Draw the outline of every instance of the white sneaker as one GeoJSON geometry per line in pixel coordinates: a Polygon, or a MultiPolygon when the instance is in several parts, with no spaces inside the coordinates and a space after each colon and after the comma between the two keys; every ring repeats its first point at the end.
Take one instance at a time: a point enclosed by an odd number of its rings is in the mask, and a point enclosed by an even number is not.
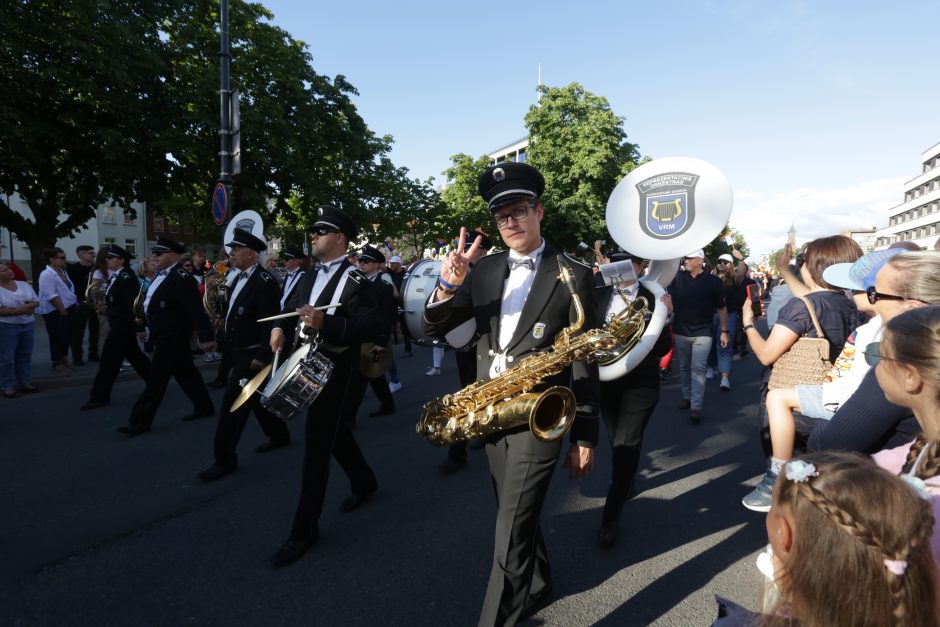
{"type": "Polygon", "coordinates": [[[389,384],[389,388],[390,392],[394,394],[402,389],[402,384],[399,382],[390,382],[389,384]]]}
{"type": "Polygon", "coordinates": [[[442,373],[441,372],[440,368],[431,367],[425,374],[428,376],[440,375],[442,373]]]}
{"type": "Polygon", "coordinates": [[[728,377],[722,377],[720,384],[720,390],[725,391],[730,391],[731,388],[730,383],[728,377]]]}
{"type": "Polygon", "coordinates": [[[715,372],[713,368],[709,367],[708,367],[705,375],[707,380],[708,379],[713,379],[714,377],[715,372]]]}

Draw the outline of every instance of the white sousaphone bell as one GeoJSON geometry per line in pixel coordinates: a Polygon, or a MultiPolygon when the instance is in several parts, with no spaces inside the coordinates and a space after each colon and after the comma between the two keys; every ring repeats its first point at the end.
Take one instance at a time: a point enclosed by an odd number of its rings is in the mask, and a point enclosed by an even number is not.
{"type": "Polygon", "coordinates": [[[636,168],[617,184],[608,200],[606,212],[607,227],[612,238],[622,249],[652,261],[647,274],[640,279],[659,302],[638,343],[618,361],[599,366],[600,380],[607,381],[618,379],[636,367],[650,352],[667,320],[666,308],[661,301],[677,271],[680,258],[705,246],[723,231],[728,222],[732,209],[733,199],[731,187],[724,175],[714,166],[698,159],[685,157],[669,157],[654,160],[636,168]]]}

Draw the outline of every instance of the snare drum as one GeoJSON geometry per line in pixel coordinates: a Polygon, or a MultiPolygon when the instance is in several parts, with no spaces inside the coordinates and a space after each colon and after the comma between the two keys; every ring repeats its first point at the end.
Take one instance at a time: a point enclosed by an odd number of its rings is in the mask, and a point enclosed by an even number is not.
{"type": "Polygon", "coordinates": [[[444,341],[425,335],[423,331],[423,321],[425,305],[434,289],[441,271],[443,261],[432,259],[422,259],[416,263],[410,271],[403,277],[402,290],[403,313],[405,322],[405,331],[416,345],[443,347],[447,345],[444,341]]]}
{"type": "Polygon", "coordinates": [[[283,363],[272,376],[267,385],[261,393],[261,405],[280,418],[286,420],[309,407],[326,384],[333,370],[333,362],[318,352],[316,345],[303,345],[294,351],[288,360],[283,363]]]}

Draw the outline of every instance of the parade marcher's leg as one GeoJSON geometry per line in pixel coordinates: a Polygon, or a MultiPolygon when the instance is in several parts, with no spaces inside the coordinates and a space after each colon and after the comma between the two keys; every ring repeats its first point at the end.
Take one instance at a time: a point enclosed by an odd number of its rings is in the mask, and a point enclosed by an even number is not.
{"type": "Polygon", "coordinates": [[[88,304],[87,322],[89,338],[88,355],[88,361],[98,362],[100,358],[98,349],[101,329],[98,313],[88,304]]]}
{"type": "Polygon", "coordinates": [[[735,312],[728,312],[727,319],[729,334],[727,346],[723,348],[720,344],[720,328],[718,329],[719,335],[714,336],[713,343],[713,347],[717,355],[717,364],[718,370],[721,374],[720,390],[725,391],[730,391],[730,376],[732,369],[735,341],[737,330],[739,314],[735,312]]]}
{"type": "Polygon", "coordinates": [[[544,601],[551,593],[551,576],[544,544],[540,542],[539,519],[561,446],[561,441],[543,442],[536,439],[527,430],[503,436],[495,442],[487,445],[486,450],[498,503],[493,564],[479,625],[511,625],[517,623],[524,611],[544,601]]]}
{"type": "Polygon", "coordinates": [[[188,338],[174,340],[174,349],[177,354],[177,361],[174,365],[173,376],[193,405],[193,413],[185,417],[190,419],[213,416],[215,412],[214,407],[201,373],[194,364],[188,338]]]}
{"type": "Polygon", "coordinates": [[[370,417],[376,417],[395,413],[395,405],[389,385],[388,381],[383,374],[382,376],[368,379],[369,384],[380,402],[380,406],[377,410],[370,413],[370,417]]]}
{"type": "Polygon", "coordinates": [[[203,480],[210,481],[220,478],[234,471],[237,467],[237,455],[236,450],[239,439],[247,422],[250,406],[246,403],[233,412],[228,411],[232,404],[238,397],[241,391],[240,379],[251,377],[250,365],[252,357],[252,351],[234,351],[232,372],[223,396],[214,439],[214,465],[198,474],[203,480]]]}
{"type": "Polygon", "coordinates": [[[680,402],[679,409],[687,409],[691,406],[692,392],[692,345],[694,338],[688,336],[674,335],[674,356],[679,360],[680,382],[683,400],[680,402]]]}
{"type": "MultiPolygon", "coordinates": [[[[352,432],[353,423],[348,420],[341,420],[336,432],[332,453],[350,481],[351,495],[341,504],[340,511],[347,512],[356,509],[372,494],[378,489],[376,477],[368,465],[352,432]]],[[[358,396],[360,402],[356,402],[356,393],[360,390],[364,390],[363,382],[365,378],[355,365],[351,367],[355,374],[349,378],[346,394],[342,397],[344,406],[340,414],[354,416],[361,402],[362,394],[358,396]]]]}
{"type": "Polygon", "coordinates": [[[124,358],[124,352],[130,348],[126,337],[121,337],[116,328],[106,339],[101,354],[98,371],[91,389],[88,402],[80,408],[84,411],[93,409],[110,404],[110,394],[124,358]]]}
{"type": "Polygon", "coordinates": [[[166,390],[169,381],[173,376],[173,361],[179,358],[173,344],[175,340],[155,342],[152,364],[149,377],[145,388],[135,403],[128,420],[129,425],[118,428],[118,431],[130,435],[149,431],[166,390]]]}
{"type": "Polygon", "coordinates": [[[706,380],[705,373],[707,366],[707,359],[712,343],[711,337],[707,336],[697,336],[699,337],[690,338],[692,347],[691,354],[691,388],[692,392],[691,397],[691,408],[693,421],[699,419],[700,415],[696,417],[696,412],[700,412],[704,402],[706,380]]]}

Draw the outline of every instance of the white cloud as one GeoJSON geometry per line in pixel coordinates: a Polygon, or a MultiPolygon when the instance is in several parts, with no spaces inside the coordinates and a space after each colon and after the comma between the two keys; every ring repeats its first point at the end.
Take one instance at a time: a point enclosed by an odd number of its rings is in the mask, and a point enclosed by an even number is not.
{"type": "Polygon", "coordinates": [[[792,223],[796,230],[798,244],[817,238],[836,234],[847,229],[881,228],[887,225],[889,209],[903,202],[903,184],[911,177],[902,176],[864,182],[845,188],[826,190],[800,188],[771,195],[747,191],[735,192],[735,206],[730,220],[731,226],[743,234],[753,255],[778,250],[787,240],[787,233],[792,223]]]}

